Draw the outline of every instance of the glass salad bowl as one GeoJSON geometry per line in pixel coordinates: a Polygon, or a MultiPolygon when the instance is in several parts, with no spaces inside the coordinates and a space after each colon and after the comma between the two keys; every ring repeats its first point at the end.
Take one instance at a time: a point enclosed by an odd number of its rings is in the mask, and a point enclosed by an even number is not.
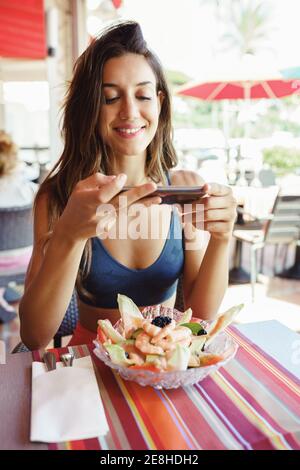
{"type": "MultiPolygon", "coordinates": [[[[136,382],[142,386],[150,386],[156,389],[171,389],[194,384],[200,381],[223,366],[234,357],[237,351],[238,347],[237,343],[228,335],[222,330],[205,349],[205,353],[221,355],[222,359],[215,363],[210,365],[205,365],[198,367],[192,367],[185,370],[164,371],[164,370],[155,371],[142,369],[136,369],[117,364],[112,361],[108,353],[104,347],[99,341],[95,340],[94,354],[109,367],[114,370],[124,379],[136,382]]],[[[179,322],[184,314],[175,309],[161,306],[147,307],[143,310],[142,314],[145,319],[152,319],[158,316],[167,316],[179,322]]],[[[119,332],[122,333],[122,323],[120,319],[113,327],[119,332]]],[[[205,330],[209,324],[201,320],[201,324],[205,330]]]]}

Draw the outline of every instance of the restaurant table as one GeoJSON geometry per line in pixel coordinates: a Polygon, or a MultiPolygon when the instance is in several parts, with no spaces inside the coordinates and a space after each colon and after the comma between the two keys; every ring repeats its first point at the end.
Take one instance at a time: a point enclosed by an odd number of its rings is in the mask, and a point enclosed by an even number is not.
{"type": "MultiPolygon", "coordinates": [[[[93,345],[78,346],[71,348],[77,358],[91,354],[95,368],[98,383],[110,431],[105,437],[54,444],[34,443],[29,442],[31,390],[31,365],[33,360],[41,360],[41,351],[8,355],[6,365],[0,365],[0,449],[65,449],[142,450],[249,449],[300,449],[300,336],[274,320],[231,326],[226,331],[239,345],[236,356],[224,366],[197,384],[172,390],[158,390],[126,381],[102,363],[93,353],[93,345]]],[[[57,356],[66,349],[55,350],[57,356]]]]}

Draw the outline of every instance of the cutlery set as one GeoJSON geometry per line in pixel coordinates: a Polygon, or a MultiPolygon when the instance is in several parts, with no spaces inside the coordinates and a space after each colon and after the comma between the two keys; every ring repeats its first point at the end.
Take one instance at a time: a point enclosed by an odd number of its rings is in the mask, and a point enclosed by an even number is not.
{"type": "MultiPolygon", "coordinates": [[[[43,356],[43,360],[46,365],[48,371],[51,371],[56,369],[56,357],[54,353],[52,352],[46,351],[43,356]]],[[[74,356],[72,353],[65,353],[60,356],[60,358],[63,363],[65,367],[72,367],[73,364],[74,356]]]]}

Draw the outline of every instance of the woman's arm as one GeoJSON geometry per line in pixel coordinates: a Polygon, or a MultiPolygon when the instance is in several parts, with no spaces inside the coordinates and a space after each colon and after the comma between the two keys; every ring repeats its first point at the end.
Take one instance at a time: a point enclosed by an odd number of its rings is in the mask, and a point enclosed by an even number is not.
{"type": "MultiPolygon", "coordinates": [[[[228,286],[229,256],[229,248],[236,212],[236,202],[229,187],[213,183],[207,186],[208,197],[201,199],[194,204],[191,213],[182,217],[182,222],[186,224],[184,229],[185,237],[185,263],[183,277],[183,284],[186,308],[191,307],[194,315],[203,319],[212,319],[217,313],[228,286]]],[[[200,185],[204,183],[203,179],[194,172],[181,170],[172,172],[172,184],[185,185],[200,185]]]]}
{"type": "MultiPolygon", "coordinates": [[[[47,245],[45,254],[43,249],[45,237],[48,231],[47,197],[43,197],[37,202],[34,221],[34,244],[33,253],[27,275],[24,295],[20,304],[21,336],[24,343],[31,349],[36,349],[47,346],[57,331],[69,304],[74,287],[83,250],[88,239],[96,236],[101,218],[97,210],[101,204],[110,204],[113,213],[117,210],[119,201],[117,196],[124,184],[126,179],[112,176],[107,176],[97,173],[79,182],[72,193],[62,214],[55,226],[51,237],[47,245]]],[[[160,198],[150,196],[156,188],[155,183],[146,183],[123,194],[127,194],[127,204],[129,205],[142,199],[144,205],[161,202],[160,198]]]]}
{"type": "Polygon", "coordinates": [[[25,345],[31,349],[38,349],[47,346],[57,331],[69,304],[72,294],[85,242],[81,241],[77,242],[67,237],[57,226],[47,245],[45,254],[43,249],[45,236],[48,230],[47,215],[47,201],[45,196],[37,202],[35,214],[34,240],[35,240],[31,261],[26,275],[25,292],[20,304],[19,310],[21,323],[21,338],[25,345]]]}
{"type": "Polygon", "coordinates": [[[229,240],[217,240],[211,237],[208,243],[205,233],[198,231],[194,238],[198,240],[199,248],[194,250],[185,250],[185,260],[184,279],[183,284],[184,288],[186,308],[192,307],[193,312],[193,316],[206,320],[214,318],[218,311],[228,285],[228,279],[229,240]],[[202,240],[206,237],[206,241],[202,240]]]}

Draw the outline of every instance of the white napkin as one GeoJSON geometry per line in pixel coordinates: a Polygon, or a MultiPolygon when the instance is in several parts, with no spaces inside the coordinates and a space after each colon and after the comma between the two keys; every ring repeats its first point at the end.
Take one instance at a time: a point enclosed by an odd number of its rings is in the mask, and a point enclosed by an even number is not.
{"type": "Polygon", "coordinates": [[[32,393],[31,426],[30,440],[50,443],[92,438],[106,434],[109,430],[92,362],[90,356],[74,359],[72,367],[64,367],[62,363],[57,363],[57,370],[46,372],[46,364],[39,362],[32,362],[32,393]]]}

